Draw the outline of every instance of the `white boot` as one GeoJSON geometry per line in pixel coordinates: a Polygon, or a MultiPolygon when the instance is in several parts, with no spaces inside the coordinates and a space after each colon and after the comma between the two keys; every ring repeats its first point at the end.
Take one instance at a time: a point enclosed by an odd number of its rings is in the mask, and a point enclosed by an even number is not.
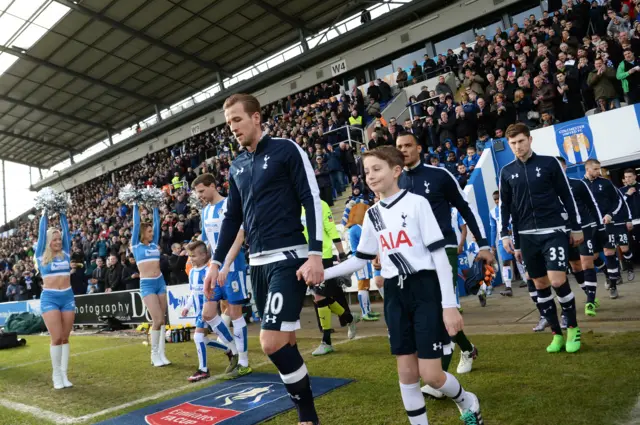
{"type": "Polygon", "coordinates": [[[159,355],[163,365],[169,365],[172,363],[166,358],[165,354],[166,334],[165,336],[166,329],[166,325],[162,325],[160,329],[160,336],[158,348],[159,355]]]}
{"type": "Polygon", "coordinates": [[[61,365],[62,345],[50,345],[50,354],[53,372],[52,377],[54,389],[64,389],[64,384],[62,379],[61,370],[61,365]]]}
{"type": "Polygon", "coordinates": [[[151,362],[153,366],[158,367],[165,366],[161,359],[159,353],[159,343],[160,337],[164,337],[160,332],[160,330],[150,330],[151,340],[151,362]]]}
{"type": "Polygon", "coordinates": [[[70,353],[70,347],[68,343],[62,345],[61,362],[61,376],[64,387],[67,388],[71,387],[74,385],[68,380],[67,373],[70,353]]]}

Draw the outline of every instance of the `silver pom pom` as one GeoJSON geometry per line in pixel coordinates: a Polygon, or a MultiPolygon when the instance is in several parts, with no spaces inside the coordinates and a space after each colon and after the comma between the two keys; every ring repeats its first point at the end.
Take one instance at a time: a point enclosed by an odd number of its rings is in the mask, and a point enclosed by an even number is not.
{"type": "Polygon", "coordinates": [[[120,200],[127,205],[132,205],[141,201],[141,194],[140,190],[135,188],[130,184],[128,184],[120,190],[119,195],[120,200]]]}
{"type": "Polygon", "coordinates": [[[154,187],[148,188],[140,189],[140,193],[141,203],[149,208],[153,208],[160,207],[164,204],[165,194],[160,188],[154,187]]]}
{"type": "Polygon", "coordinates": [[[203,210],[204,206],[202,202],[195,191],[195,190],[190,193],[189,200],[189,204],[192,209],[197,209],[198,211],[203,210]]]}
{"type": "Polygon", "coordinates": [[[35,207],[39,210],[46,210],[48,215],[51,216],[55,214],[65,214],[70,204],[66,192],[59,193],[48,187],[41,190],[37,195],[35,199],[35,207]]]}

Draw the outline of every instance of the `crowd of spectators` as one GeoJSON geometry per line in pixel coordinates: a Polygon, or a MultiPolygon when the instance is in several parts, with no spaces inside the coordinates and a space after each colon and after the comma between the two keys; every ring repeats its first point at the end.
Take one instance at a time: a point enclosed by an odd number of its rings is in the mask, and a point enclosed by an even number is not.
{"type": "MultiPolygon", "coordinates": [[[[546,12],[539,20],[532,15],[524,21],[523,28],[515,24],[507,30],[497,29],[494,37],[479,36],[472,48],[461,42],[458,54],[451,50],[435,59],[425,55],[421,64],[415,61],[409,75],[400,68],[397,77],[398,85],[420,82],[434,70],[451,70],[459,75],[462,89],[456,92],[440,77],[434,89],[423,87],[410,105],[413,118],[398,122],[392,117],[387,123],[380,113],[393,95],[392,87],[380,79],[370,82],[364,93],[356,87],[347,92],[335,81],[324,83],[266,106],[262,109],[264,134],[294,140],[308,156],[313,166],[323,199],[330,205],[350,186],[350,198],[369,197],[359,153],[364,149],[394,143],[399,133],[406,131],[415,134],[423,148],[425,162],[447,168],[464,186],[488,139],[502,137],[507,126],[517,121],[524,122],[534,129],[583,116],[588,109],[598,112],[620,107],[620,102],[635,103],[640,99],[640,40],[639,5],[634,1],[613,1],[608,4],[570,0],[552,16],[546,12]],[[374,128],[368,144],[346,143],[345,125],[351,126],[351,135],[357,135],[371,120],[374,128]]],[[[73,238],[72,285],[76,294],[137,288],[139,283],[136,265],[129,248],[132,224],[130,208],[118,201],[118,192],[126,184],[161,187],[168,195],[162,208],[161,267],[168,284],[186,283],[184,244],[200,234],[200,212],[188,204],[189,185],[200,173],[209,172],[216,175],[218,192],[227,195],[229,165],[240,148],[225,128],[215,128],[70,190],[72,205],[68,213],[73,238]]],[[[40,280],[32,260],[39,216],[18,224],[11,236],[0,239],[0,301],[25,300],[40,296],[40,280]]]]}
{"type": "Polygon", "coordinates": [[[544,127],[621,107],[621,101],[631,104],[640,102],[640,2],[614,0],[609,3],[599,1],[569,0],[552,14],[545,12],[539,20],[533,14],[525,19],[522,28],[517,23],[505,30],[497,27],[493,37],[478,36],[472,47],[463,42],[455,53],[452,49],[434,59],[425,54],[422,64],[414,61],[408,77],[406,71],[398,69],[401,84],[415,83],[424,79],[426,71],[446,67],[458,75],[461,87],[457,93],[452,92],[442,76],[434,89],[423,85],[419,94],[410,99],[411,118],[401,125],[394,122],[376,131],[380,134],[373,137],[375,144],[394,144],[400,131],[409,131],[416,135],[423,149],[425,162],[450,169],[463,185],[489,138],[502,138],[507,127],[516,122],[523,122],[533,129],[544,127]]]}

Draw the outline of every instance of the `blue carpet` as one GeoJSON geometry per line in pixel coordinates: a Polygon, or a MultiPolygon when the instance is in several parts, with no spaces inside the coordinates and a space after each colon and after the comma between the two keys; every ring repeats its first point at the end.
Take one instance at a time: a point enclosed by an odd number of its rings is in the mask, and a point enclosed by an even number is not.
{"type": "MultiPolygon", "coordinates": [[[[196,425],[232,424],[237,425],[255,425],[295,407],[278,375],[255,373],[232,381],[227,381],[169,400],[128,413],[124,415],[101,422],[97,425],[173,425],[177,424],[196,425]]],[[[311,378],[313,393],[317,397],[351,382],[353,380],[328,378],[311,378]]]]}

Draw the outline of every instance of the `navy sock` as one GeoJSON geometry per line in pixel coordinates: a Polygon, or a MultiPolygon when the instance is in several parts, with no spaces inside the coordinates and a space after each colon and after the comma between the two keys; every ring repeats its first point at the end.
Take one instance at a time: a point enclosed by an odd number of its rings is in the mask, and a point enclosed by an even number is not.
{"type": "Polygon", "coordinates": [[[473,346],[466,336],[463,331],[459,331],[455,336],[451,338],[453,342],[457,344],[463,352],[470,352],[473,350],[473,346]]]}
{"type": "Polygon", "coordinates": [[[617,284],[620,279],[620,275],[619,262],[617,256],[614,254],[610,255],[606,255],[606,267],[608,274],[610,280],[613,285],[617,284]]]}
{"type": "Polygon", "coordinates": [[[567,325],[570,327],[577,327],[577,323],[575,303],[575,297],[567,280],[565,283],[558,287],[554,287],[555,292],[562,309],[563,313],[567,320],[567,325]]]}
{"type": "Polygon", "coordinates": [[[609,278],[607,270],[605,263],[600,256],[599,254],[594,260],[594,265],[596,269],[596,271],[600,271],[604,273],[606,278],[608,279],[609,278]]]}
{"type": "Polygon", "coordinates": [[[546,318],[550,326],[551,330],[554,334],[562,335],[562,330],[561,330],[558,318],[556,305],[550,287],[546,288],[537,290],[538,296],[537,302],[542,315],[546,318]]]}
{"type": "Polygon", "coordinates": [[[293,346],[287,344],[279,350],[269,356],[270,360],[276,366],[280,373],[281,378],[287,390],[292,401],[296,406],[300,422],[318,422],[318,417],[316,412],[310,383],[310,379],[304,361],[297,348],[297,344],[293,346]]]}
{"type": "Polygon", "coordinates": [[[583,271],[574,271],[573,273],[576,280],[580,287],[585,293],[586,294],[587,293],[585,283],[585,272],[583,271]]]}
{"type": "Polygon", "coordinates": [[[585,285],[584,289],[586,293],[587,297],[587,303],[594,303],[595,301],[597,285],[597,274],[595,269],[592,268],[584,270],[585,285]]]}
{"type": "Polygon", "coordinates": [[[532,300],[538,309],[540,313],[540,316],[543,317],[542,311],[540,306],[538,303],[538,293],[534,283],[532,279],[527,279],[527,283],[529,294],[532,300]]]}
{"type": "Polygon", "coordinates": [[[625,271],[629,271],[633,272],[633,264],[632,262],[633,254],[630,250],[625,253],[623,253],[623,261],[625,271]]]}

